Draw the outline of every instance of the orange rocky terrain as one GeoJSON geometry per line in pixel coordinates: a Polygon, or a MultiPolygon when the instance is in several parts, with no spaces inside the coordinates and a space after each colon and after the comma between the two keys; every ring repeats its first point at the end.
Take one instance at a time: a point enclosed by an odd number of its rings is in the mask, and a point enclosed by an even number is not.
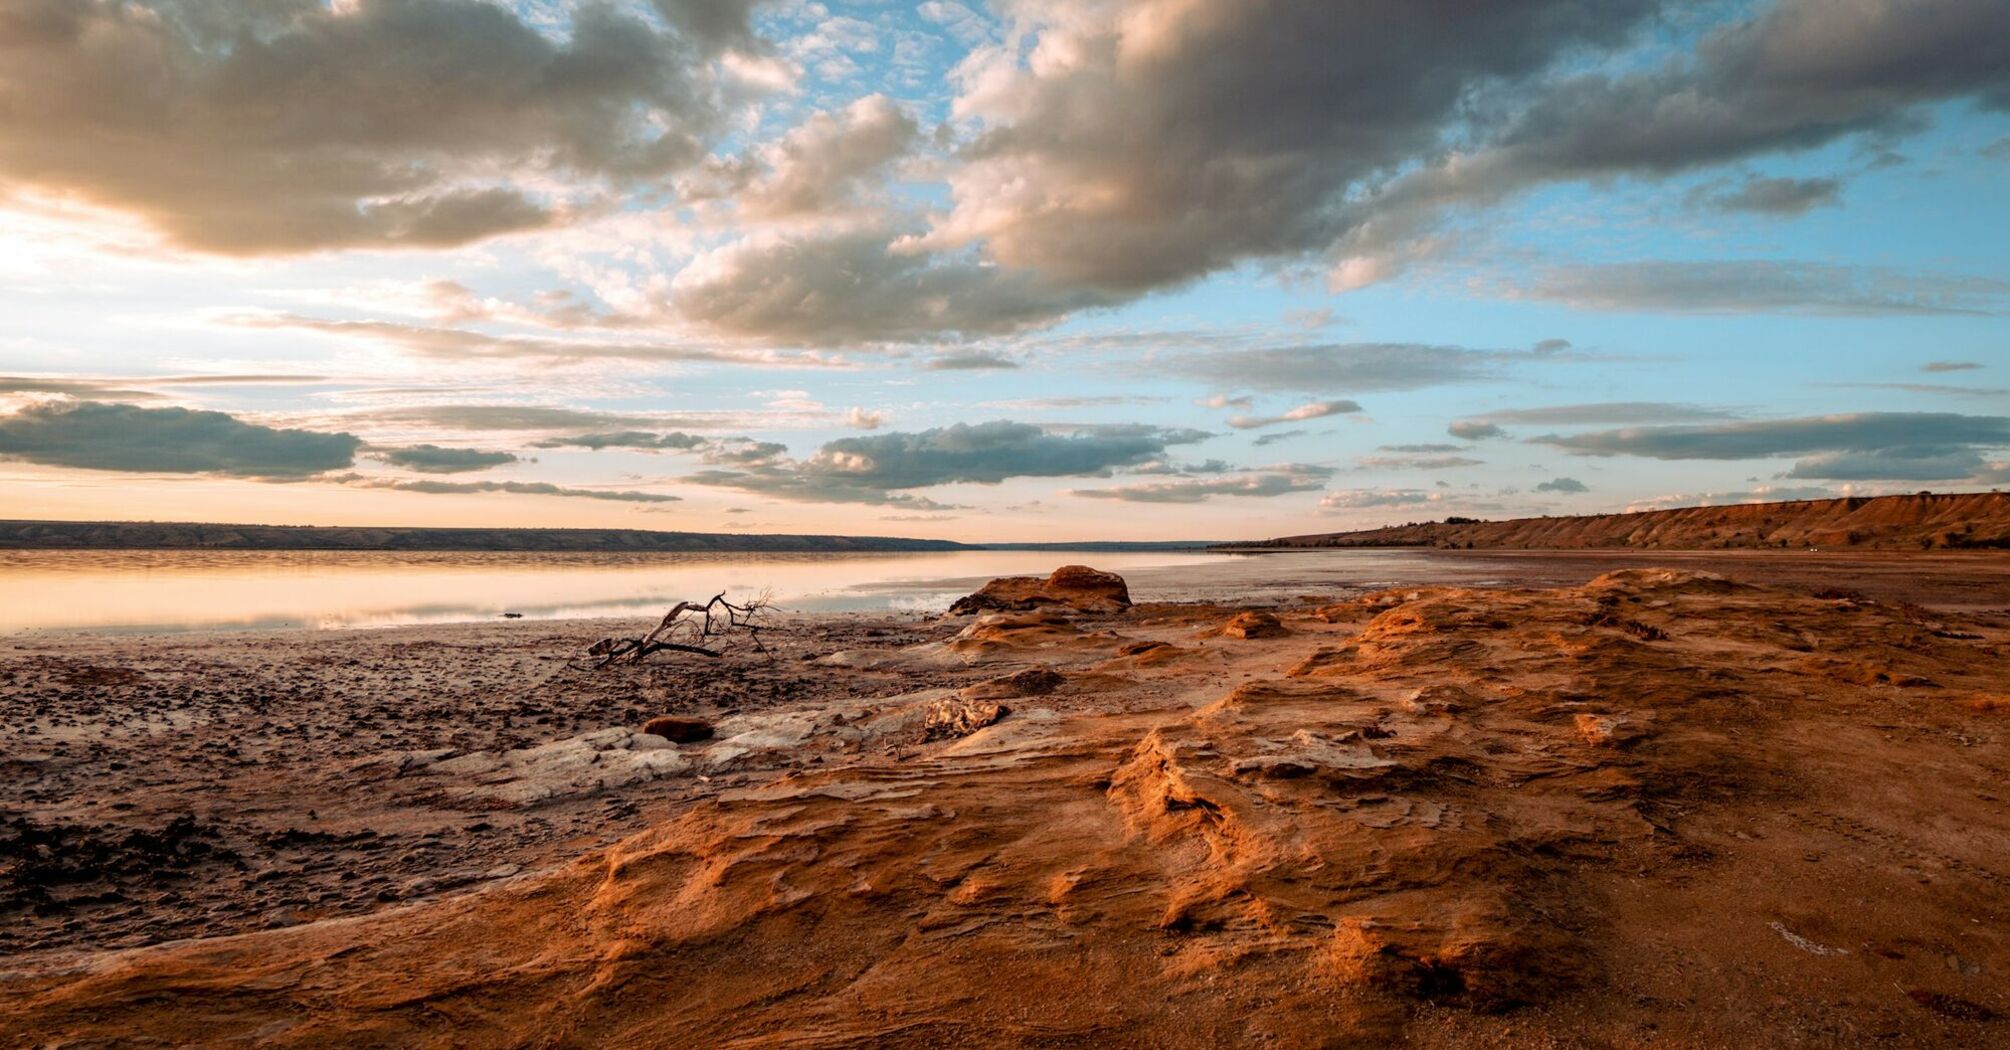
{"type": "MultiPolygon", "coordinates": [[[[1222,605],[1044,601],[952,621],[941,633],[825,652],[807,663],[831,682],[953,682],[903,693],[813,695],[704,741],[599,748],[693,789],[658,825],[573,860],[442,898],[286,928],[77,957],[0,976],[0,1025],[9,1045],[508,1046],[1570,1046],[2010,1046],[2010,659],[2010,615],[1879,604],[1842,591],[1810,595],[1696,572],[1641,568],[1558,589],[1420,587],[1256,609],[1222,605]],[[713,773],[777,751],[790,762],[729,782],[713,773]]],[[[578,784],[578,756],[440,752],[373,759],[365,767],[426,798],[489,790],[498,810],[538,804],[537,784],[578,784]]],[[[1014,603],[1039,590],[996,588],[1014,603]]]]}
{"type": "Polygon", "coordinates": [[[1423,522],[1361,531],[1285,537],[1253,545],[1277,547],[1375,547],[1424,546],[1453,548],[1564,549],[1612,547],[1701,550],[1706,549],[1840,547],[1855,549],[1998,549],[2010,547],[2010,494],[1993,493],[1925,494],[1696,507],[1617,514],[1531,518],[1494,521],[1423,522]]]}

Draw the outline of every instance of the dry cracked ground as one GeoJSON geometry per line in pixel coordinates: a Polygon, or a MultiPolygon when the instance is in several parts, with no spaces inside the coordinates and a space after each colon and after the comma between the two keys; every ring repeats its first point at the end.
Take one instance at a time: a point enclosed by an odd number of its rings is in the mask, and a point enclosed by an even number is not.
{"type": "MultiPolygon", "coordinates": [[[[475,715],[469,740],[415,740],[373,725],[300,743],[341,751],[340,775],[313,788],[331,815],[392,825],[405,853],[436,814],[438,852],[475,854],[431,868],[479,872],[458,889],[398,887],[347,914],[339,906],[267,929],[112,951],[71,930],[69,952],[15,942],[18,964],[0,979],[0,1026],[10,1045],[919,1047],[953,1045],[1217,1047],[2010,1046],[2009,614],[1957,612],[1739,583],[1706,573],[1636,569],[1556,590],[1416,588],[1257,610],[1208,605],[1139,606],[1119,613],[997,612],[936,625],[854,626],[771,663],[795,699],[771,704],[658,696],[633,704],[642,670],[591,677],[523,660],[482,695],[572,682],[577,700],[475,715]],[[668,708],[717,720],[714,739],[679,746],[605,725],[668,708]],[[611,806],[647,827],[609,845],[593,846],[596,816],[611,806]],[[500,846],[461,831],[475,815],[516,835],[500,846]]],[[[370,869],[352,840],[281,851],[281,886],[329,856],[370,869]]],[[[226,912],[214,933],[259,923],[226,912]]],[[[288,767],[246,769],[281,786],[288,767]]]]}

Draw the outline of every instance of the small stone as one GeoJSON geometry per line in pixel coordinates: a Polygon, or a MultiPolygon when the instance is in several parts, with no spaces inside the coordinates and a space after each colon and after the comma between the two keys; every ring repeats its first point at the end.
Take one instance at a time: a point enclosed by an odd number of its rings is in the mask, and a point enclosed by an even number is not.
{"type": "Polygon", "coordinates": [[[928,707],[923,726],[924,739],[933,740],[966,736],[995,723],[1011,712],[1010,708],[994,702],[967,702],[941,699],[928,707]]]}

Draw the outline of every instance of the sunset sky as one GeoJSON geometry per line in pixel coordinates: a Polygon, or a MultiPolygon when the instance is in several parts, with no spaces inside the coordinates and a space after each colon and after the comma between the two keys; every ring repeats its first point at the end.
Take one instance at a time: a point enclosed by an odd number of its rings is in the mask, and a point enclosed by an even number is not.
{"type": "Polygon", "coordinates": [[[0,0],[0,517],[871,533],[977,540],[1240,538],[1461,515],[1490,517],[2010,484],[2010,15],[2002,0],[1496,0],[1032,0],[824,3],[730,0],[0,0]]]}

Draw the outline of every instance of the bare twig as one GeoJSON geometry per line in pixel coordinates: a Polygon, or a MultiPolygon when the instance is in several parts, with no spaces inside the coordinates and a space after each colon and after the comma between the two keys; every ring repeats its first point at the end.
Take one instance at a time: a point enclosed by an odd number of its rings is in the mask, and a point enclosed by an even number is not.
{"type": "Polygon", "coordinates": [[[729,602],[723,591],[704,603],[681,601],[671,608],[656,627],[640,639],[604,638],[589,648],[589,655],[601,657],[594,667],[602,668],[616,662],[638,663],[656,652],[673,651],[718,658],[723,653],[706,645],[714,638],[721,638],[738,631],[761,653],[769,652],[760,635],[769,625],[761,621],[760,614],[773,604],[767,592],[743,604],[729,602]]]}

